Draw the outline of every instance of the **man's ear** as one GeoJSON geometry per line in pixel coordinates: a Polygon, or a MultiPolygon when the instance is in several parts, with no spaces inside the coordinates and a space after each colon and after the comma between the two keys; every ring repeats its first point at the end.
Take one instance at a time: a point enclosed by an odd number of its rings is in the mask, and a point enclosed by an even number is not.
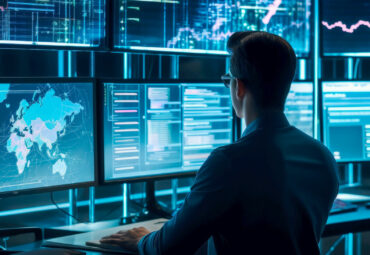
{"type": "Polygon", "coordinates": [[[239,100],[244,98],[245,95],[247,91],[246,92],[246,88],[245,85],[243,81],[239,79],[236,79],[236,88],[235,93],[236,91],[236,96],[239,100]]]}

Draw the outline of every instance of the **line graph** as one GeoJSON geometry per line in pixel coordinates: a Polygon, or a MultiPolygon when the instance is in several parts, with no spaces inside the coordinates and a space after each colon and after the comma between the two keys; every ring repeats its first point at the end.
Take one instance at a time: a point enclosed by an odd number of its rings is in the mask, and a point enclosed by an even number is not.
{"type": "Polygon", "coordinates": [[[262,21],[264,24],[268,24],[273,16],[275,15],[279,7],[282,3],[282,0],[274,0],[274,2],[268,6],[269,11],[268,12],[266,16],[262,19],[262,21]]]}
{"type": "Polygon", "coordinates": [[[0,11],[4,12],[7,8],[8,6],[8,0],[0,0],[0,11]]]}
{"type": "Polygon", "coordinates": [[[116,3],[117,17],[115,21],[115,47],[119,48],[146,49],[153,50],[194,52],[227,54],[227,39],[236,31],[258,30],[273,33],[283,37],[291,43],[298,55],[306,55],[310,47],[309,33],[310,27],[310,13],[311,0],[245,0],[241,1],[233,0],[200,0],[196,1],[188,0],[179,0],[174,4],[148,4],[152,1],[143,2],[139,1],[116,3]],[[141,10],[123,12],[118,10],[130,9],[141,10]],[[131,22],[134,17],[139,22],[131,22]],[[158,19],[153,17],[163,17],[158,19]]]}
{"type": "Polygon", "coordinates": [[[342,31],[348,33],[354,33],[359,27],[364,26],[368,27],[370,29],[370,21],[360,20],[358,22],[354,24],[349,27],[341,21],[338,21],[330,25],[328,22],[324,21],[322,21],[322,25],[326,27],[327,29],[331,30],[335,28],[341,28],[342,31]]]}
{"type": "Polygon", "coordinates": [[[368,56],[370,49],[369,41],[370,41],[370,0],[334,0],[336,1],[325,0],[322,4],[322,18],[320,26],[322,33],[322,38],[323,54],[326,56],[368,56]]]}
{"type": "Polygon", "coordinates": [[[232,35],[232,31],[224,32],[220,32],[218,31],[221,27],[223,23],[227,21],[225,18],[218,18],[212,28],[212,32],[204,31],[200,33],[198,33],[195,29],[188,27],[181,28],[179,29],[177,34],[175,37],[168,41],[167,46],[169,48],[174,47],[181,39],[185,33],[190,33],[191,37],[195,39],[195,40],[199,42],[203,40],[209,40],[216,41],[225,40],[232,35]]]}

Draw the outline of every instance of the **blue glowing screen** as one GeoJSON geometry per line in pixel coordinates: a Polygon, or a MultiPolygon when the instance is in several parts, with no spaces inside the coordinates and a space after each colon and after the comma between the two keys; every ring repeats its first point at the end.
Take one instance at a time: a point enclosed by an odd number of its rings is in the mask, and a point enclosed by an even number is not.
{"type": "Polygon", "coordinates": [[[294,126],[309,135],[313,137],[313,127],[314,123],[313,112],[313,82],[293,82],[285,104],[285,114],[290,124],[290,125],[294,126]]]}
{"type": "Polygon", "coordinates": [[[231,100],[229,94],[229,90],[225,88],[223,84],[132,84],[104,83],[104,136],[105,180],[146,177],[197,171],[209,155],[211,151],[218,147],[232,142],[233,135],[232,128],[233,124],[231,100]]]}
{"type": "Polygon", "coordinates": [[[323,41],[323,50],[325,55],[370,55],[370,1],[366,0],[324,0],[322,3],[322,18],[321,25],[323,41]]]}
{"type": "Polygon", "coordinates": [[[324,142],[332,152],[337,161],[347,162],[366,161],[370,160],[370,82],[347,82],[323,82],[323,132],[324,142]]]}
{"type": "MultiPolygon", "coordinates": [[[[313,110],[313,82],[293,82],[287,98],[286,100],[284,112],[290,124],[290,125],[294,126],[309,135],[313,136],[314,115],[313,110]]],[[[242,132],[245,128],[245,124],[242,119],[242,132]]]]}
{"type": "Polygon", "coordinates": [[[0,193],[82,183],[94,181],[94,164],[93,89],[93,83],[0,83],[0,109],[1,113],[0,122],[0,193]]]}
{"type": "Polygon", "coordinates": [[[261,30],[282,36],[290,42],[298,55],[303,56],[308,55],[310,48],[310,32],[311,0],[261,0],[257,1],[247,0],[201,0],[197,1],[187,0],[155,1],[139,1],[117,0],[114,7],[115,13],[114,42],[116,47],[143,50],[155,50],[189,52],[227,54],[226,41],[234,31],[261,30]]]}
{"type": "Polygon", "coordinates": [[[32,0],[28,1],[14,0],[0,0],[0,44],[23,45],[56,46],[95,47],[100,45],[105,35],[105,0],[93,0],[89,1],[83,0],[50,0],[44,1],[32,0]]]}

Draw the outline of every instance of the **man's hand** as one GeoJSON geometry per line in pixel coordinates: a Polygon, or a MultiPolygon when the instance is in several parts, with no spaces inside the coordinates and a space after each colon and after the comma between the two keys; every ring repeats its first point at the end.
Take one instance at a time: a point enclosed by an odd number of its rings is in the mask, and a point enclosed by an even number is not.
{"type": "Polygon", "coordinates": [[[150,233],[150,231],[143,227],[138,227],[140,228],[134,228],[130,230],[126,231],[120,231],[117,233],[110,236],[103,237],[100,241],[101,243],[105,243],[114,244],[126,249],[136,252],[138,251],[138,244],[141,239],[141,238],[150,233]]]}

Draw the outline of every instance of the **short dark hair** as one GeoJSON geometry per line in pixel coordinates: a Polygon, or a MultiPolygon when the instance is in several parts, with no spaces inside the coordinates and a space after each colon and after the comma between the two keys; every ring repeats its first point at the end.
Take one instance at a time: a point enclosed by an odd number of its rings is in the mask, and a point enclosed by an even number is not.
{"type": "Polygon", "coordinates": [[[288,42],[279,36],[265,32],[255,31],[246,31],[244,32],[236,32],[229,38],[227,46],[231,54],[231,60],[230,71],[233,76],[243,81],[245,85],[253,95],[256,102],[256,106],[260,109],[276,109],[283,110],[286,98],[289,92],[291,84],[295,76],[296,62],[296,56],[294,50],[288,42]]]}

